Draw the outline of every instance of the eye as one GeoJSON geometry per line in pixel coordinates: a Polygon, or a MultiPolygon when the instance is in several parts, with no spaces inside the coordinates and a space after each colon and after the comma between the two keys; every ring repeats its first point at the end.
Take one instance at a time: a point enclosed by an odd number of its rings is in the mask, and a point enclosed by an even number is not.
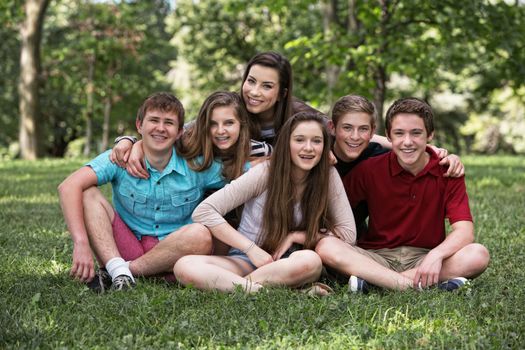
{"type": "Polygon", "coordinates": [[[273,85],[269,84],[263,84],[263,88],[267,90],[271,90],[273,87],[273,85]]]}
{"type": "Polygon", "coordinates": [[[227,126],[231,126],[235,124],[236,123],[232,120],[227,120],[224,124],[227,126]]]}
{"type": "Polygon", "coordinates": [[[369,131],[369,127],[362,127],[358,130],[363,133],[365,132],[368,132],[369,131]]]}
{"type": "Polygon", "coordinates": [[[255,79],[251,78],[248,78],[246,81],[250,84],[252,85],[255,84],[255,79]]]}
{"type": "Polygon", "coordinates": [[[353,130],[353,127],[351,126],[345,125],[343,128],[343,130],[349,132],[353,130]]]}
{"type": "Polygon", "coordinates": [[[323,142],[323,140],[319,138],[317,138],[313,140],[313,143],[318,144],[322,144],[323,142]]]}

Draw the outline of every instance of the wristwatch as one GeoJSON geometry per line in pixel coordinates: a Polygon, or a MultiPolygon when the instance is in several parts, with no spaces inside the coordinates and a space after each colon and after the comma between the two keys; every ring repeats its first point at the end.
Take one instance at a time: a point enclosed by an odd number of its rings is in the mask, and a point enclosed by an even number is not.
{"type": "Polygon", "coordinates": [[[131,141],[132,143],[133,144],[137,142],[137,138],[133,136],[129,136],[125,135],[123,136],[119,136],[115,138],[114,143],[115,144],[116,144],[122,140],[125,139],[131,141]]]}

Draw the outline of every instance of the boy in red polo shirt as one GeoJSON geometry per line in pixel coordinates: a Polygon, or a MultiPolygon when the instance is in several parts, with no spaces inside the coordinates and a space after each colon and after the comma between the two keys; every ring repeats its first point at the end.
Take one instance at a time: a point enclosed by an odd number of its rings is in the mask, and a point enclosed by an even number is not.
{"type": "Polygon", "coordinates": [[[464,284],[467,278],[475,277],[485,270],[489,261],[489,253],[484,246],[474,243],[473,223],[469,207],[464,178],[443,177],[446,169],[439,165],[438,155],[426,145],[432,140],[434,131],[432,110],[428,104],[416,98],[405,98],[397,101],[388,109],[386,120],[387,135],[392,144],[392,151],[366,160],[353,169],[351,176],[346,176],[344,182],[351,205],[355,207],[362,202],[367,202],[369,213],[369,228],[367,233],[359,237],[356,248],[345,244],[332,245],[330,256],[322,255],[324,264],[350,276],[350,290],[367,292],[368,283],[391,289],[423,288],[437,284],[440,289],[453,290],[464,284]],[[445,234],[445,217],[449,220],[451,227],[449,234],[445,234]]]}

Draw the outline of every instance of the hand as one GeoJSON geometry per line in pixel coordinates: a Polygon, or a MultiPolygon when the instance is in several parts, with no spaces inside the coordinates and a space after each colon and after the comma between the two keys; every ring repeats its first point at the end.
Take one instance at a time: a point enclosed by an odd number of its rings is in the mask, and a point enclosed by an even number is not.
{"type": "Polygon", "coordinates": [[[439,159],[443,159],[443,158],[447,157],[448,153],[448,150],[443,148],[435,147],[437,146],[430,145],[430,146],[437,155],[439,159]]]}
{"type": "Polygon", "coordinates": [[[259,164],[264,162],[270,158],[269,156],[264,156],[262,157],[254,157],[250,158],[250,166],[253,167],[259,164]]]}
{"type": "Polygon", "coordinates": [[[439,163],[441,165],[448,165],[448,167],[447,172],[442,176],[447,177],[451,177],[455,178],[459,177],[464,176],[465,170],[464,166],[461,161],[458,155],[450,154],[442,159],[439,163]]]}
{"type": "Polygon", "coordinates": [[[292,246],[294,242],[291,234],[289,234],[276,250],[272,256],[273,260],[275,261],[279,260],[286,251],[292,246]]]}
{"type": "Polygon", "coordinates": [[[256,245],[253,245],[248,251],[247,253],[246,253],[250,260],[256,267],[260,267],[270,263],[274,261],[271,255],[256,245]]]}
{"type": "Polygon", "coordinates": [[[88,282],[92,280],[95,275],[93,258],[91,249],[88,244],[75,244],[73,250],[73,260],[72,267],[70,271],[70,276],[82,282],[88,282]]]}
{"type": "Polygon", "coordinates": [[[130,140],[126,139],[122,139],[114,146],[111,152],[109,157],[111,162],[115,163],[122,168],[126,168],[127,164],[133,144],[130,140]]]}
{"type": "Polygon", "coordinates": [[[431,250],[423,260],[421,264],[417,269],[414,277],[413,284],[414,288],[418,288],[420,282],[422,289],[438,283],[443,259],[435,255],[431,250]]]}
{"type": "Polygon", "coordinates": [[[332,152],[334,151],[330,151],[329,154],[329,164],[332,165],[336,165],[337,163],[337,158],[336,158],[334,153],[332,152]]]}
{"type": "Polygon", "coordinates": [[[142,140],[140,140],[134,144],[131,150],[128,163],[126,169],[129,174],[135,177],[145,179],[149,178],[149,174],[146,168],[144,152],[142,146],[142,140]]]}

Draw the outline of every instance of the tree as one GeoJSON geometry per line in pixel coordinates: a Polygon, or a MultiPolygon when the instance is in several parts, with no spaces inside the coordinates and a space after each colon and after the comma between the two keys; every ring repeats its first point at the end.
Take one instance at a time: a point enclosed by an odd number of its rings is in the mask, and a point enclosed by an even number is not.
{"type": "Polygon", "coordinates": [[[40,151],[39,144],[39,124],[40,120],[39,91],[40,81],[39,83],[40,65],[40,46],[42,34],[42,29],[45,13],[49,4],[49,0],[27,0],[24,5],[25,18],[20,28],[20,33],[22,41],[20,59],[19,105],[20,111],[20,134],[19,139],[22,158],[27,159],[36,159],[39,155],[40,151]]]}

